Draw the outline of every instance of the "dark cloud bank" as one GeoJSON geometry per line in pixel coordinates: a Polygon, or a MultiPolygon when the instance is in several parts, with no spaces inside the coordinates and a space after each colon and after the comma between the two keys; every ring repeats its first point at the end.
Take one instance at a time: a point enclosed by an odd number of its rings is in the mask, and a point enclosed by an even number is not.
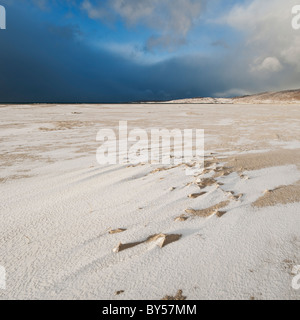
{"type": "Polygon", "coordinates": [[[254,79],[243,77],[243,61],[233,63],[235,57],[231,56],[212,59],[198,55],[174,58],[150,65],[142,65],[124,58],[120,55],[86,45],[83,40],[77,40],[81,32],[79,26],[57,26],[41,21],[36,15],[36,11],[31,11],[23,6],[19,9],[15,6],[9,7],[8,30],[1,30],[0,37],[0,101],[8,103],[57,102],[63,103],[72,102],[77,103],[88,102],[92,103],[103,102],[121,102],[155,100],[165,100],[188,97],[213,96],[218,92],[225,92],[235,87],[236,82],[241,87],[255,89],[252,84],[254,79]],[[235,64],[235,68],[228,67],[235,64]]]}

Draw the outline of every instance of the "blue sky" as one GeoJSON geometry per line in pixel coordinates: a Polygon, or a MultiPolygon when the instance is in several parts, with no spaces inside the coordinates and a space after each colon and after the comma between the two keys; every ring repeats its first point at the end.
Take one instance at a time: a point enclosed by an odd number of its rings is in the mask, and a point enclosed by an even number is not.
{"type": "Polygon", "coordinates": [[[0,102],[119,102],[149,100],[161,100],[205,96],[231,96],[271,90],[287,89],[300,87],[299,69],[300,33],[291,28],[291,8],[298,1],[288,0],[268,0],[262,1],[252,0],[100,0],[0,0],[0,5],[5,6],[7,14],[7,30],[0,30],[0,102]]]}

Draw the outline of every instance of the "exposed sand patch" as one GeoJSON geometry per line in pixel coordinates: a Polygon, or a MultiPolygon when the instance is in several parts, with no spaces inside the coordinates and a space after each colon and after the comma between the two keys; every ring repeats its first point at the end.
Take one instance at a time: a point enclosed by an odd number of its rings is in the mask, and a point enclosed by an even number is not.
{"type": "Polygon", "coordinates": [[[15,180],[30,178],[34,176],[35,175],[12,175],[7,177],[1,178],[0,176],[0,183],[5,183],[6,181],[15,180]]]}
{"type": "Polygon", "coordinates": [[[178,290],[178,291],[175,296],[170,296],[166,295],[163,299],[162,297],[162,300],[186,300],[187,297],[185,296],[183,296],[183,292],[182,290],[178,290]]]}
{"type": "Polygon", "coordinates": [[[194,199],[206,194],[208,192],[202,192],[200,193],[194,193],[189,195],[188,197],[194,199]]]}
{"type": "Polygon", "coordinates": [[[119,242],[118,246],[113,249],[114,252],[117,253],[130,248],[134,247],[143,243],[156,242],[159,247],[162,248],[178,240],[183,236],[179,234],[157,234],[149,237],[146,240],[138,242],[124,244],[120,243],[119,242]]]}
{"type": "Polygon", "coordinates": [[[210,167],[215,166],[219,164],[219,160],[218,160],[214,157],[210,157],[210,159],[205,159],[205,168],[206,168],[203,173],[208,173],[213,170],[213,169],[210,167]]]}
{"type": "Polygon", "coordinates": [[[201,188],[199,189],[203,189],[209,186],[215,185],[218,182],[213,178],[204,178],[203,180],[202,178],[200,182],[197,182],[197,185],[201,188]]]}
{"type": "Polygon", "coordinates": [[[119,228],[117,229],[111,230],[110,229],[109,234],[113,234],[125,232],[127,229],[119,228]]]}
{"type": "Polygon", "coordinates": [[[243,194],[242,193],[238,194],[231,193],[230,198],[230,199],[235,200],[236,200],[236,201],[241,199],[243,196],[243,194]]]}
{"type": "Polygon", "coordinates": [[[120,291],[116,291],[115,294],[116,296],[121,294],[125,292],[124,290],[118,290],[120,291]]]}
{"type": "Polygon", "coordinates": [[[145,241],[140,241],[142,242],[136,242],[124,244],[120,242],[117,247],[116,246],[113,250],[113,252],[117,253],[125,250],[128,249],[132,248],[138,245],[143,243],[145,241]]]}
{"type": "Polygon", "coordinates": [[[228,212],[224,211],[219,211],[219,209],[216,213],[216,216],[220,218],[228,212]]]}
{"type": "Polygon", "coordinates": [[[291,150],[287,149],[282,150],[277,150],[264,153],[250,154],[243,154],[228,158],[227,163],[231,167],[227,169],[232,172],[256,170],[274,166],[280,166],[287,165],[291,164],[300,165],[300,149],[291,150]]]}
{"type": "Polygon", "coordinates": [[[154,235],[154,236],[149,238],[148,241],[149,242],[157,242],[160,248],[162,248],[174,242],[179,240],[182,236],[181,234],[157,234],[159,235],[154,235]]]}
{"type": "Polygon", "coordinates": [[[44,131],[55,131],[72,129],[89,125],[90,124],[91,124],[90,122],[74,121],[58,121],[52,124],[55,126],[51,128],[45,127],[40,127],[39,130],[44,131]]]}
{"type": "MultiPolygon", "coordinates": [[[[207,160],[205,165],[210,165],[222,162],[224,162],[228,165],[214,169],[215,173],[214,178],[204,179],[198,184],[201,189],[214,184],[222,185],[222,183],[217,182],[216,178],[228,176],[232,173],[238,173],[241,179],[246,180],[250,178],[243,172],[263,169],[271,167],[289,165],[297,165],[300,169],[300,149],[291,150],[287,149],[282,150],[276,150],[268,152],[251,154],[251,153],[237,155],[221,159],[207,160]]],[[[253,203],[253,206],[258,207],[274,206],[277,204],[285,204],[297,202],[300,202],[300,182],[294,185],[282,186],[274,190],[269,190],[261,197],[253,203]]],[[[226,192],[231,200],[240,200],[243,196],[243,194],[235,194],[232,192],[226,192]]]]}
{"type": "Polygon", "coordinates": [[[262,207],[274,206],[278,204],[286,204],[296,202],[300,202],[300,180],[298,183],[294,185],[282,186],[277,188],[273,190],[267,190],[264,194],[263,196],[253,203],[253,206],[261,208],[262,207]]]}
{"type": "Polygon", "coordinates": [[[42,157],[35,155],[34,155],[27,153],[2,153],[4,154],[0,154],[0,160],[1,166],[6,167],[13,166],[17,163],[18,163],[26,161],[35,161],[43,159],[42,157]]]}
{"type": "Polygon", "coordinates": [[[174,219],[174,221],[179,222],[183,222],[187,220],[189,218],[183,214],[184,215],[181,215],[178,217],[174,219]]]}
{"type": "Polygon", "coordinates": [[[185,210],[186,213],[201,217],[205,218],[217,213],[218,210],[223,208],[229,205],[230,201],[223,201],[218,204],[205,209],[200,210],[188,209],[185,210]]]}
{"type": "Polygon", "coordinates": [[[22,123],[12,123],[12,122],[8,124],[1,124],[0,127],[2,129],[10,129],[12,128],[17,129],[21,129],[26,127],[27,126],[22,123]]]}
{"type": "Polygon", "coordinates": [[[214,170],[215,172],[214,178],[222,177],[223,176],[227,176],[231,174],[233,172],[235,172],[231,169],[233,168],[221,167],[223,168],[218,168],[214,170]]]}
{"type": "Polygon", "coordinates": [[[182,164],[179,164],[179,165],[167,167],[160,167],[155,169],[150,172],[150,174],[154,174],[159,172],[171,170],[180,166],[182,166],[182,164]]]}

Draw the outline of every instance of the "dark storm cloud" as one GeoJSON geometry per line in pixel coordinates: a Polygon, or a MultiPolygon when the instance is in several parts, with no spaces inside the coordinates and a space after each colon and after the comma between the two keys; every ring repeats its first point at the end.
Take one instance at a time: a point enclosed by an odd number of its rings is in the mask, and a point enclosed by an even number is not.
{"type": "MultiPolygon", "coordinates": [[[[164,100],[189,97],[225,95],[237,95],[244,88],[250,91],[260,91],[266,79],[262,75],[258,79],[255,72],[249,72],[249,61],[242,56],[246,56],[242,48],[235,54],[230,54],[223,56],[206,57],[200,54],[188,55],[164,60],[158,63],[146,64],[141,64],[116,52],[114,53],[90,46],[85,41],[85,36],[77,25],[67,25],[61,26],[41,20],[39,13],[24,6],[8,6],[8,30],[0,30],[0,102],[117,102],[151,100],[164,100]]],[[[268,80],[269,86],[276,85],[276,76],[268,80]]]]}
{"type": "MultiPolygon", "coordinates": [[[[1,33],[0,40],[1,49],[0,54],[0,98],[2,102],[109,102],[171,99],[186,96],[197,96],[212,93],[210,86],[212,75],[205,60],[200,58],[177,58],[150,65],[141,65],[115,54],[87,46],[78,37],[81,33],[79,27],[70,25],[60,26],[50,25],[39,20],[33,15],[29,15],[30,11],[19,10],[14,7],[9,7],[9,27],[6,31],[1,33]]],[[[220,83],[219,87],[221,91],[226,88],[220,83]]],[[[214,86],[218,82],[214,81],[214,86]]]]}
{"type": "Polygon", "coordinates": [[[24,15],[24,11],[18,11],[14,8],[10,8],[9,27],[6,31],[1,33],[0,40],[1,49],[0,54],[0,91],[1,101],[13,102],[56,101],[96,101],[121,100],[126,97],[126,86],[121,84],[119,72],[128,73],[132,70],[137,70],[137,66],[133,65],[127,61],[103,51],[94,51],[80,41],[75,40],[79,31],[78,27],[71,26],[57,27],[35,20],[34,16],[24,15]]]}
{"type": "MultiPolygon", "coordinates": [[[[284,3],[280,0],[266,0],[263,6],[259,0],[253,0],[248,6],[235,6],[229,14],[218,20],[218,24],[230,26],[235,30],[240,30],[240,35],[244,35],[238,43],[231,41],[229,46],[218,34],[217,40],[211,39],[209,52],[194,54],[183,53],[179,56],[170,58],[171,54],[161,56],[150,53],[158,47],[166,51],[179,45],[185,45],[185,36],[192,26],[201,9],[193,10],[195,1],[187,1],[191,6],[182,10],[172,11],[171,3],[176,3],[177,10],[185,1],[181,0],[174,2],[167,0],[165,9],[168,13],[169,20],[165,23],[160,15],[157,20],[156,8],[160,6],[160,1],[146,1],[133,10],[136,0],[129,1],[124,7],[119,0],[110,1],[115,11],[128,23],[139,23],[147,13],[151,13],[145,22],[147,26],[159,31],[157,36],[150,37],[144,46],[144,52],[141,58],[136,59],[140,52],[128,55],[121,46],[109,51],[107,40],[99,40],[100,46],[92,46],[88,43],[89,37],[81,29],[84,18],[72,24],[55,22],[56,13],[63,9],[59,0],[1,0],[7,10],[7,30],[0,30],[0,102],[117,102],[151,100],[160,100],[204,96],[231,96],[261,91],[285,89],[299,87],[299,56],[300,48],[299,33],[291,29],[291,13],[283,9],[292,5],[293,0],[288,0],[284,3]],[[155,58],[160,58],[161,63],[153,62],[155,58]],[[34,3],[39,6],[30,6],[34,3]]],[[[103,3],[99,1],[77,0],[66,0],[64,8],[77,8],[87,18],[86,11],[92,19],[101,20],[101,6],[87,6],[87,3],[103,3]],[[87,7],[82,9],[83,2],[87,7]]]]}

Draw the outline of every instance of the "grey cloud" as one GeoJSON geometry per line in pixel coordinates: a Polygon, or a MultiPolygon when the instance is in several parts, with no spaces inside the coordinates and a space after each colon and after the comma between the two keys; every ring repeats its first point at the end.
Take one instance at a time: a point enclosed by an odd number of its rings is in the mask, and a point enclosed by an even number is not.
{"type": "Polygon", "coordinates": [[[223,21],[234,28],[244,33],[244,38],[245,56],[249,58],[249,68],[256,64],[258,60],[261,60],[261,64],[262,69],[269,69],[271,72],[275,70],[281,70],[280,65],[285,64],[295,67],[300,71],[300,62],[299,58],[300,52],[300,42],[299,37],[300,33],[292,29],[291,23],[293,15],[291,14],[292,8],[295,4],[295,0],[268,0],[262,1],[258,0],[254,0],[249,4],[235,6],[227,16],[223,18],[223,21]]]}
{"type": "Polygon", "coordinates": [[[300,31],[296,31],[292,29],[292,7],[298,2],[294,0],[253,0],[241,4],[237,4],[227,13],[223,17],[218,19],[219,23],[225,24],[240,32],[242,36],[239,45],[236,50],[231,52],[231,55],[235,55],[235,69],[240,65],[244,65],[244,77],[253,80],[252,88],[257,88],[257,91],[280,90],[300,87],[300,80],[299,76],[300,66],[300,31]]]}

